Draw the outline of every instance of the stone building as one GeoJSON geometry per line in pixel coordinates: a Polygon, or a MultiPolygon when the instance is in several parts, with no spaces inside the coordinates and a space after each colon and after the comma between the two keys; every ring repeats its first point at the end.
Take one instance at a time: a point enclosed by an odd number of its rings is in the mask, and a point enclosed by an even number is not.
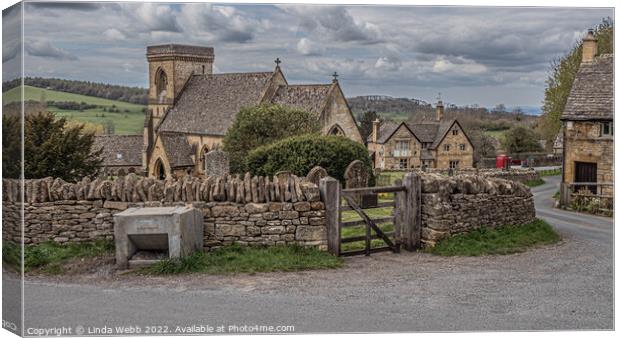
{"type": "Polygon", "coordinates": [[[280,67],[280,59],[276,60],[275,70],[268,72],[233,73],[213,74],[212,68],[214,57],[213,48],[172,44],[147,47],[147,58],[149,65],[149,97],[148,112],[145,120],[142,153],[142,170],[149,176],[162,178],[172,174],[178,176],[187,174],[202,175],[205,170],[205,154],[220,145],[227,130],[233,122],[236,114],[241,108],[264,103],[273,103],[300,108],[317,114],[321,122],[323,134],[342,135],[360,143],[363,141],[350,108],[335,76],[331,84],[289,85],[280,67]]]}
{"type": "Polygon", "coordinates": [[[444,119],[444,106],[440,100],[437,104],[435,121],[415,124],[404,122],[399,123],[374,121],[372,132],[368,139],[368,148],[374,159],[375,168],[383,170],[397,169],[430,168],[473,168],[473,158],[474,150],[473,145],[457,119],[444,119]]]}
{"type": "MultiPolygon", "coordinates": [[[[613,54],[597,55],[597,41],[591,30],[583,40],[582,61],[573,83],[561,120],[563,124],[563,172],[562,179],[564,183],[584,182],[601,183],[613,183],[613,116],[614,112],[613,71],[613,54]]],[[[613,187],[601,188],[593,185],[588,187],[594,193],[613,194],[613,187]]]]}
{"type": "Polygon", "coordinates": [[[122,176],[131,173],[140,173],[142,169],[142,163],[141,150],[143,142],[143,135],[99,135],[94,137],[94,143],[92,148],[97,150],[102,149],[101,160],[102,158],[102,173],[107,175],[116,176],[122,176]]]}

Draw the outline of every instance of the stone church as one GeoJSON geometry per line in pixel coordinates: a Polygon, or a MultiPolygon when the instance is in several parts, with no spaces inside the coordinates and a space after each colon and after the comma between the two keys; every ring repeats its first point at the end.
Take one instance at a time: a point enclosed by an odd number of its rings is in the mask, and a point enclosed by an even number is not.
{"type": "Polygon", "coordinates": [[[169,44],[146,47],[149,71],[148,110],[144,126],[142,157],[142,171],[149,176],[163,178],[172,175],[179,176],[187,174],[204,175],[206,166],[205,155],[210,151],[219,147],[227,130],[233,122],[236,114],[241,108],[266,103],[279,104],[303,109],[318,114],[324,134],[345,136],[357,142],[363,142],[351,110],[342,91],[335,74],[332,82],[327,84],[293,85],[288,83],[280,67],[280,60],[276,59],[275,69],[269,72],[229,73],[213,74],[214,48],[208,47],[169,44]]]}

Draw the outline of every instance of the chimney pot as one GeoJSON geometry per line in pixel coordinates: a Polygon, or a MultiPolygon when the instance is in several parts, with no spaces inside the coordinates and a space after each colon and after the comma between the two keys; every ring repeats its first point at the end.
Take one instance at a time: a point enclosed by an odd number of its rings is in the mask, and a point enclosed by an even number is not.
{"type": "Polygon", "coordinates": [[[444,106],[442,101],[440,99],[437,103],[436,108],[436,118],[437,122],[441,122],[443,120],[444,114],[444,106]]]}
{"type": "Polygon", "coordinates": [[[372,122],[372,141],[373,143],[377,143],[378,138],[378,134],[380,125],[380,121],[378,118],[372,122]]]}

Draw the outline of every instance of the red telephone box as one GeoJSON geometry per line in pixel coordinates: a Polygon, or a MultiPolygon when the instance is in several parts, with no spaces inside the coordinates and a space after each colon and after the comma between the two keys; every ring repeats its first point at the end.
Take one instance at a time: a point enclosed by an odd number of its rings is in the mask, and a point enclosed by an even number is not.
{"type": "Polygon", "coordinates": [[[500,169],[509,168],[511,163],[511,158],[508,156],[504,154],[500,155],[499,154],[496,158],[496,168],[500,169]]]}

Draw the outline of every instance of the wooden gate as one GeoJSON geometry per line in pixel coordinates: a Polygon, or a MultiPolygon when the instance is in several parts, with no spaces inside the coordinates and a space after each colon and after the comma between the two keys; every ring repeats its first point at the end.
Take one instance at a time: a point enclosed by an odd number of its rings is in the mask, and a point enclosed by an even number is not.
{"type": "Polygon", "coordinates": [[[397,181],[394,186],[345,189],[341,189],[340,182],[330,177],[322,178],[319,184],[323,201],[325,202],[328,243],[328,250],[333,254],[338,256],[367,255],[376,252],[385,251],[400,252],[401,246],[408,250],[414,250],[419,247],[421,234],[420,191],[420,177],[412,173],[408,173],[402,181],[397,181]],[[377,203],[370,205],[362,205],[363,196],[377,194],[383,197],[387,194],[392,194],[394,198],[379,198],[377,203]]]}

